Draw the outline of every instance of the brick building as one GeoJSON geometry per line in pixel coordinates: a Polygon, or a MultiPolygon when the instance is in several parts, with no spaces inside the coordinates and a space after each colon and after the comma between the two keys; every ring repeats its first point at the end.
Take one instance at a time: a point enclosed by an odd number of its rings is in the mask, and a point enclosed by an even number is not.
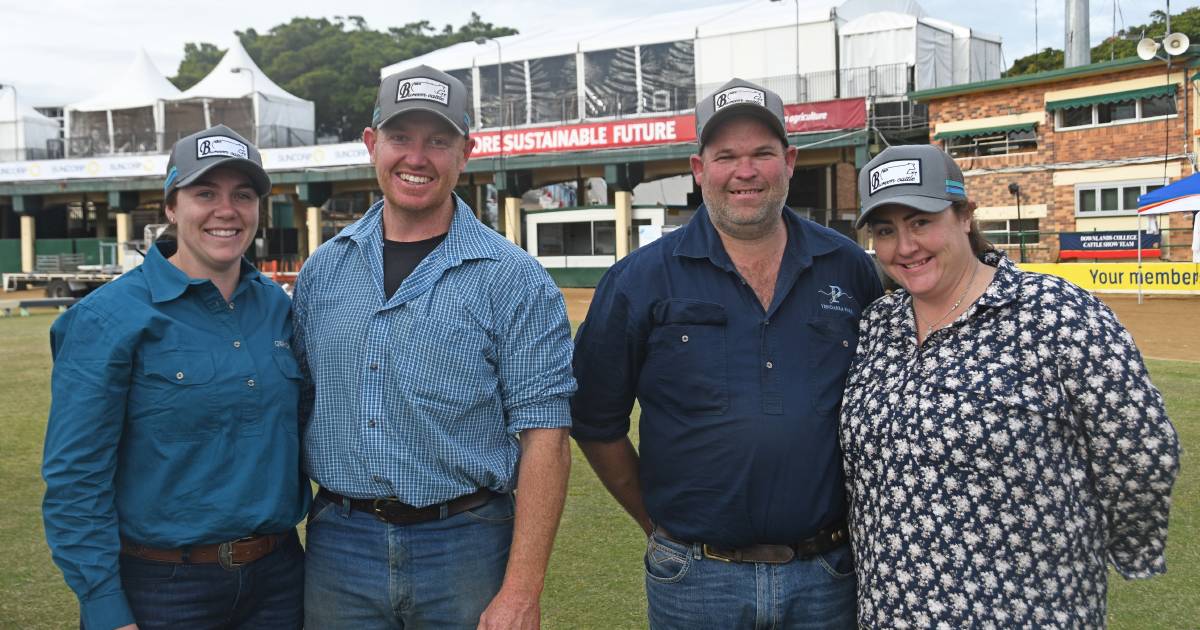
{"type": "MultiPolygon", "coordinates": [[[[1200,79],[1200,46],[1171,60],[1170,70],[1164,61],[1134,58],[911,93],[912,100],[928,104],[931,141],[953,154],[965,174],[968,195],[980,205],[975,215],[991,240],[1018,259],[1022,236],[1027,262],[1054,262],[1060,259],[1060,233],[1137,230],[1137,196],[1196,172],[1195,133],[1199,130],[1194,79],[1200,79]],[[1011,183],[1020,186],[1020,207],[1010,189],[1011,183]]],[[[1189,261],[1193,214],[1178,213],[1158,217],[1162,246],[1162,260],[1189,261]]]]}

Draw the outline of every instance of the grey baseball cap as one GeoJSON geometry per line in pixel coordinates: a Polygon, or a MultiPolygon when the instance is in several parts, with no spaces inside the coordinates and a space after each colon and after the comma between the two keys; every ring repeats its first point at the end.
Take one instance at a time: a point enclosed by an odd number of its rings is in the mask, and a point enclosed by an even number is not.
{"type": "Polygon", "coordinates": [[[443,118],[463,136],[468,136],[471,124],[467,91],[462,82],[450,75],[425,65],[420,65],[385,77],[381,83],[372,119],[372,127],[380,128],[401,114],[414,111],[430,112],[443,118]]]}
{"type": "Polygon", "coordinates": [[[750,115],[760,119],[781,138],[785,145],[788,144],[782,99],[774,92],[745,80],[734,78],[697,102],[695,110],[696,124],[696,132],[699,146],[703,147],[715,129],[732,116],[740,115],[750,115]]]}
{"type": "Polygon", "coordinates": [[[268,195],[271,189],[271,181],[263,168],[260,154],[257,148],[243,137],[225,125],[218,125],[185,137],[176,142],[171,151],[164,183],[164,195],[169,195],[173,190],[185,187],[195,182],[199,177],[218,166],[239,170],[249,177],[255,190],[260,197],[268,195]]]}
{"type": "Polygon", "coordinates": [[[963,174],[953,158],[940,148],[930,145],[901,145],[887,148],[876,156],[859,172],[858,185],[862,208],[855,227],[860,228],[865,225],[872,211],[883,205],[898,204],[929,213],[936,213],[946,210],[953,202],[967,199],[963,174]]]}

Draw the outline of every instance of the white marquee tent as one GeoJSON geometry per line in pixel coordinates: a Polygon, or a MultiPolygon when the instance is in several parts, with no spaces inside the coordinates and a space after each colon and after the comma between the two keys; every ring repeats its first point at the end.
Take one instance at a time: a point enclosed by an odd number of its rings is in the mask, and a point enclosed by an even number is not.
{"type": "Polygon", "coordinates": [[[298,98],[281,88],[259,69],[236,37],[228,50],[214,69],[202,80],[179,95],[164,100],[165,140],[168,145],[179,138],[217,124],[225,124],[263,148],[309,145],[314,143],[315,111],[313,102],[298,98]]]}
{"type": "Polygon", "coordinates": [[[20,104],[18,94],[9,88],[0,89],[0,161],[20,161],[34,159],[44,159],[50,156],[50,145],[58,141],[60,130],[57,122],[39,113],[30,106],[20,104]]]}
{"type": "Polygon", "coordinates": [[[143,48],[121,77],[101,93],[67,106],[64,111],[67,155],[80,157],[118,153],[150,153],[163,151],[163,100],[179,96],[180,91],[165,78],[143,48]]]}

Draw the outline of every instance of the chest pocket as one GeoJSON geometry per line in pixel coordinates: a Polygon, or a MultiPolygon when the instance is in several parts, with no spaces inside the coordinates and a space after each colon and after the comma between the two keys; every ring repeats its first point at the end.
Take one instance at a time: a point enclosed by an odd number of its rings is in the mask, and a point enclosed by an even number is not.
{"type": "Polygon", "coordinates": [[[443,414],[459,414],[478,405],[487,403],[496,394],[497,380],[493,349],[486,333],[478,328],[421,317],[414,318],[398,332],[391,355],[394,370],[404,384],[406,393],[411,393],[415,403],[443,414]]]}
{"type": "Polygon", "coordinates": [[[147,355],[143,359],[142,377],[130,396],[130,416],[134,423],[144,426],[164,441],[187,441],[201,439],[212,435],[220,429],[220,423],[211,406],[213,392],[209,386],[214,379],[215,369],[212,354],[200,351],[174,351],[147,355]]]}
{"type": "Polygon", "coordinates": [[[640,389],[656,392],[666,405],[689,415],[701,416],[722,414],[728,409],[728,389],[726,347],[727,312],[721,304],[688,300],[666,300],[656,304],[652,310],[653,329],[649,335],[642,379],[653,379],[653,387],[640,389]]]}
{"type": "Polygon", "coordinates": [[[832,414],[840,408],[848,370],[857,348],[859,327],[857,320],[847,319],[816,319],[805,323],[805,330],[809,369],[808,379],[812,386],[811,399],[815,411],[820,415],[832,414]]]}

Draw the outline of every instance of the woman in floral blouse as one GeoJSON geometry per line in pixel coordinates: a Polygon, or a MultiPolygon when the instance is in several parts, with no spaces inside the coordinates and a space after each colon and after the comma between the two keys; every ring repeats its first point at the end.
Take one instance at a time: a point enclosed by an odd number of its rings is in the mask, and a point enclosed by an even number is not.
{"type": "Polygon", "coordinates": [[[859,623],[865,628],[1103,628],[1106,612],[1106,559],[1127,579],[1163,574],[1170,491],[1178,469],[1178,438],[1132,339],[1109,309],[1079,288],[1056,277],[1021,271],[979,235],[958,165],[940,149],[925,145],[888,148],[868,164],[859,180],[864,207],[858,225],[869,225],[880,263],[903,288],[875,302],[864,312],[861,339],[847,382],[840,429],[851,508],[851,532],[858,569],[859,623]]]}

